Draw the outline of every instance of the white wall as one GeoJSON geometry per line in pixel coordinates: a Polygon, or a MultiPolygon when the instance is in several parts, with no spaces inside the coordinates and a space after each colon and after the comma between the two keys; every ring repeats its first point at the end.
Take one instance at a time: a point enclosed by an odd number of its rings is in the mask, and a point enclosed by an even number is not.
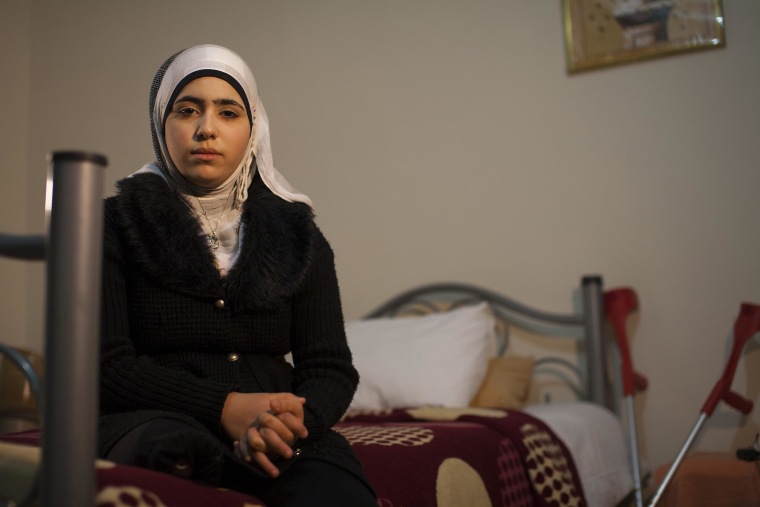
{"type": "MultiPolygon", "coordinates": [[[[568,76],[565,71],[560,2],[417,0],[292,0],[287,2],[240,0],[211,4],[195,0],[108,2],[85,0],[71,6],[49,0],[35,0],[31,10],[30,35],[0,31],[3,48],[23,41],[5,66],[19,71],[0,100],[18,109],[21,125],[28,121],[28,146],[13,153],[25,171],[4,177],[3,201],[15,199],[17,187],[26,187],[27,225],[34,226],[45,173],[37,169],[49,150],[63,148],[93,149],[109,156],[108,186],[151,158],[146,101],[153,72],[170,53],[196,43],[215,42],[236,49],[253,67],[272,125],[276,166],[316,201],[320,224],[335,248],[347,318],[358,317],[395,292],[423,282],[454,280],[484,285],[548,310],[571,311],[573,290],[584,273],[601,273],[609,286],[635,286],[643,304],[633,340],[634,361],[650,378],[650,391],[638,400],[643,415],[642,442],[654,466],[674,457],[723,365],[726,340],[741,300],[760,301],[760,238],[758,234],[760,130],[759,2],[724,1],[728,47],[568,76]]],[[[28,295],[20,278],[7,277],[7,261],[1,261],[3,282],[23,296],[1,310],[3,322],[27,331],[30,346],[40,344],[41,277],[29,274],[28,295]]],[[[758,414],[745,420],[723,407],[712,417],[699,446],[726,451],[749,443],[760,428],[758,414]]],[[[743,358],[734,386],[760,404],[759,370],[760,354],[756,350],[743,358]]],[[[14,130],[9,139],[22,145],[27,136],[14,130]]],[[[17,226],[8,217],[0,219],[2,231],[17,226]]],[[[20,5],[16,17],[26,20],[27,8],[20,5]]],[[[3,214],[15,206],[2,201],[3,214]]]]}

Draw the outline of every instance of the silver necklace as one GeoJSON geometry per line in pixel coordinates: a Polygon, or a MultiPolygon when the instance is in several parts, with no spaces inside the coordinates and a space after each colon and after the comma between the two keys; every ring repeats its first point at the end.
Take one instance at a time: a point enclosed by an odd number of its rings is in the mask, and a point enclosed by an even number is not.
{"type": "Polygon", "coordinates": [[[223,206],[222,211],[213,228],[211,222],[200,200],[196,195],[195,197],[205,218],[211,232],[211,235],[206,235],[209,245],[212,250],[217,250],[219,246],[220,242],[217,236],[216,232],[227,208],[227,204],[234,189],[234,185],[228,194],[228,195],[223,206]]]}

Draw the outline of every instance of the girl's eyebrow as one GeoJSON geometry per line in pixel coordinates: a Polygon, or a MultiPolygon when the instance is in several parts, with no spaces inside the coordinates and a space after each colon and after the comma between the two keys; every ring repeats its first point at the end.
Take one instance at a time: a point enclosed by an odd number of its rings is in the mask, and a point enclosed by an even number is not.
{"type": "MultiPolygon", "coordinates": [[[[214,100],[211,102],[217,105],[230,106],[235,106],[241,108],[239,109],[245,110],[245,107],[235,100],[227,98],[219,98],[214,100]]],[[[176,99],[174,103],[186,102],[190,102],[200,106],[204,104],[205,100],[191,95],[187,95],[176,99]]]]}
{"type": "Polygon", "coordinates": [[[245,110],[245,107],[233,99],[227,99],[221,98],[223,99],[217,99],[213,101],[215,104],[220,105],[227,105],[236,106],[244,110],[245,110]]]}
{"type": "Polygon", "coordinates": [[[202,105],[204,101],[200,98],[189,95],[188,95],[181,97],[177,98],[174,102],[176,104],[182,102],[190,102],[200,106],[201,105],[202,105]]]}

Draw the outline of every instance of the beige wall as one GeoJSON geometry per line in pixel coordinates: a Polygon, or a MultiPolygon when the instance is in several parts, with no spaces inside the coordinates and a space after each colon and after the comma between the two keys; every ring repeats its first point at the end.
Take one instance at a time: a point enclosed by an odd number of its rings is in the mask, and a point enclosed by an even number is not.
{"type": "MultiPolygon", "coordinates": [[[[44,160],[32,168],[27,159],[29,124],[30,98],[29,89],[31,65],[31,2],[14,2],[3,7],[3,13],[0,17],[0,61],[3,65],[0,75],[0,108],[4,121],[0,121],[0,133],[4,154],[0,166],[2,175],[0,189],[0,232],[17,234],[29,234],[43,229],[30,229],[31,214],[36,213],[42,218],[42,200],[35,211],[29,200],[29,172],[37,170],[45,174],[44,160]]],[[[31,276],[45,268],[42,264],[33,265],[24,262],[0,258],[0,340],[4,343],[39,350],[41,346],[40,331],[36,329],[29,331],[27,316],[34,314],[37,320],[41,321],[39,310],[39,287],[30,287],[31,276]],[[30,301],[38,311],[30,311],[30,301]]]]}
{"type": "MultiPolygon", "coordinates": [[[[607,286],[630,285],[638,289],[643,309],[637,323],[633,351],[636,363],[650,378],[651,390],[639,400],[643,415],[642,440],[652,465],[674,457],[723,365],[725,342],[741,300],[760,301],[759,231],[760,133],[758,2],[724,2],[729,47],[569,76],[565,72],[560,1],[347,0],[227,1],[220,10],[196,0],[67,3],[39,0],[11,11],[23,27],[0,31],[4,57],[2,107],[14,111],[10,134],[15,165],[3,164],[2,230],[20,226],[6,214],[23,206],[28,226],[38,227],[36,205],[42,200],[43,162],[46,151],[61,148],[93,149],[109,156],[108,186],[151,158],[146,101],[152,74],[167,55],[189,45],[208,41],[230,46],[244,56],[254,69],[272,123],[275,161],[280,170],[316,201],[320,224],[335,248],[347,318],[356,318],[399,290],[424,282],[450,280],[480,284],[549,310],[572,310],[572,292],[583,273],[603,273],[607,286]]],[[[21,297],[1,300],[3,329],[27,330],[27,343],[40,345],[40,273],[28,275],[29,289],[7,261],[0,261],[2,283],[21,297]]],[[[759,415],[744,420],[722,407],[710,421],[700,447],[727,450],[749,443],[760,428],[759,415]]],[[[760,379],[760,351],[743,358],[734,386],[760,403],[760,379]]]]}

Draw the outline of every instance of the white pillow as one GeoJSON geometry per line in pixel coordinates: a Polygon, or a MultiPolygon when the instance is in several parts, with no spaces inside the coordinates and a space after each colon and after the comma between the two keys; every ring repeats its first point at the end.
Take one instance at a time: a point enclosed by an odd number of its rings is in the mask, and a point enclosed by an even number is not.
{"type": "Polygon", "coordinates": [[[360,375],[360,383],[350,409],[367,410],[434,405],[449,407],[467,407],[485,376],[494,338],[495,320],[487,302],[442,313],[416,317],[370,319],[346,322],[346,330],[355,365],[360,375]]]}

